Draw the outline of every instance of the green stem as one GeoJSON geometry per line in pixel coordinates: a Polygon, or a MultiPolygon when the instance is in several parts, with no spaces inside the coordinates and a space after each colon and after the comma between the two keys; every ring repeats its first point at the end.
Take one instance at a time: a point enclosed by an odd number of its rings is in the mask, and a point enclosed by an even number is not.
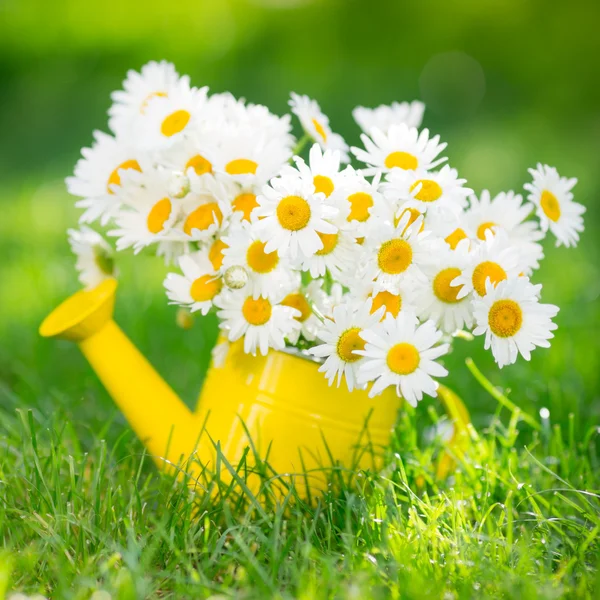
{"type": "Polygon", "coordinates": [[[306,132],[303,137],[298,141],[293,151],[293,156],[296,156],[300,154],[306,145],[311,139],[311,138],[306,132]]]}
{"type": "Polygon", "coordinates": [[[481,372],[477,367],[471,358],[467,358],[465,362],[468,368],[479,383],[489,394],[512,413],[516,413],[525,422],[538,431],[542,429],[541,425],[531,416],[523,411],[494,386],[492,384],[481,372]]]}

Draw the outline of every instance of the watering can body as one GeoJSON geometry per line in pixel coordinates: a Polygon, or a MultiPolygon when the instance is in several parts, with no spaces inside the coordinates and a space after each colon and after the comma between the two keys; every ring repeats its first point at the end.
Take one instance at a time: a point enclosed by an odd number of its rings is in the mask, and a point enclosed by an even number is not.
{"type": "MultiPolygon", "coordinates": [[[[230,345],[223,360],[210,367],[195,411],[190,411],[130,341],[112,318],[117,280],[109,279],[92,290],[78,292],[64,302],[47,317],[40,327],[41,336],[67,339],[76,342],[148,451],[160,468],[181,474],[200,487],[217,473],[224,482],[231,481],[243,459],[246,479],[256,463],[268,465],[269,472],[284,491],[292,481],[305,495],[325,488],[331,467],[353,470],[360,468],[379,469],[396,420],[400,401],[392,389],[371,400],[364,390],[349,392],[344,388],[329,387],[317,364],[309,359],[285,352],[272,351],[265,357],[244,354],[242,340],[230,345]]],[[[469,414],[454,410],[455,432],[463,432],[469,414]]],[[[258,476],[250,476],[251,486],[259,486],[258,476]]]]}

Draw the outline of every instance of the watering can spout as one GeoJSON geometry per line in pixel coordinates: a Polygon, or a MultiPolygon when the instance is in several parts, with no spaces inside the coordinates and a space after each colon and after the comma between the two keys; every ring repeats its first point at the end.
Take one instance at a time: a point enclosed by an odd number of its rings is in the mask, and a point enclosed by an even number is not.
{"type": "Polygon", "coordinates": [[[98,376],[154,459],[160,467],[170,470],[192,456],[196,448],[199,427],[196,419],[192,413],[126,336],[113,319],[113,313],[117,283],[115,279],[108,279],[92,290],[81,290],[62,303],[43,321],[39,331],[41,336],[65,339],[76,342],[98,376]]]}

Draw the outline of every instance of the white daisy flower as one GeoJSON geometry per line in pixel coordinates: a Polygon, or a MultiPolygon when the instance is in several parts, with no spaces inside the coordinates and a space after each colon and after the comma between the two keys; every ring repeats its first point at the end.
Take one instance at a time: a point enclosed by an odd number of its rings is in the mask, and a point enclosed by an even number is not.
{"type": "Polygon", "coordinates": [[[288,337],[289,342],[294,345],[298,342],[300,335],[308,341],[315,341],[322,326],[322,322],[313,309],[313,305],[321,314],[327,313],[327,296],[322,288],[323,283],[323,279],[314,279],[305,288],[298,284],[287,294],[281,302],[282,305],[296,309],[299,313],[294,317],[300,324],[300,329],[294,330],[288,337]]]}
{"type": "Polygon", "coordinates": [[[247,291],[253,294],[254,299],[260,296],[271,298],[280,294],[280,289],[290,283],[290,267],[285,258],[281,258],[276,251],[265,252],[266,243],[258,234],[255,227],[245,222],[240,225],[230,228],[228,235],[223,237],[223,243],[227,246],[223,251],[224,258],[222,264],[222,269],[225,270],[233,266],[242,266],[248,274],[249,278],[247,291]]]}
{"type": "Polygon", "coordinates": [[[361,136],[365,149],[355,147],[351,149],[358,160],[371,166],[363,171],[367,174],[371,173],[378,169],[387,172],[393,169],[412,170],[419,168],[423,170],[429,170],[445,161],[445,158],[437,159],[438,155],[446,148],[447,143],[440,143],[439,134],[429,139],[429,132],[427,128],[420,132],[415,128],[411,128],[404,124],[392,126],[387,133],[377,129],[371,130],[369,135],[363,134],[361,136]]]}
{"type": "Polygon", "coordinates": [[[325,150],[330,149],[339,151],[343,162],[348,162],[348,146],[340,135],[332,132],[329,123],[328,117],[322,112],[318,103],[305,95],[298,95],[292,91],[289,103],[291,110],[298,118],[305,132],[325,150]]]}
{"type": "Polygon", "coordinates": [[[81,226],[80,230],[68,229],[68,240],[72,251],[76,256],[76,268],[79,274],[79,281],[88,289],[94,288],[106,279],[117,276],[116,269],[114,264],[113,249],[101,235],[87,226],[81,226]]]}
{"type": "Polygon", "coordinates": [[[460,276],[468,265],[470,260],[467,245],[461,243],[454,252],[444,244],[436,250],[429,263],[425,263],[422,268],[428,280],[419,282],[416,287],[416,303],[419,317],[424,320],[431,320],[446,333],[453,333],[466,327],[470,329],[473,324],[471,294],[458,297],[462,287],[454,285],[454,281],[460,276]]]}
{"type": "Polygon", "coordinates": [[[171,89],[167,97],[156,97],[148,105],[146,110],[139,115],[134,126],[135,135],[142,147],[155,150],[171,145],[185,135],[189,135],[204,120],[208,120],[211,116],[207,106],[207,88],[191,88],[187,79],[181,79],[176,86],[171,89]]]}
{"type": "Polygon", "coordinates": [[[539,303],[541,285],[534,285],[524,276],[503,281],[495,287],[488,281],[486,285],[487,291],[485,297],[474,299],[474,313],[476,324],[474,335],[485,335],[485,349],[491,349],[494,357],[500,368],[515,362],[519,353],[527,360],[530,360],[531,351],[536,347],[550,347],[549,339],[554,337],[551,332],[558,327],[550,320],[557,315],[559,308],[553,305],[539,303]]]}
{"type": "Polygon", "coordinates": [[[529,193],[528,199],[536,206],[536,212],[544,232],[549,229],[557,239],[556,245],[576,246],[579,240],[579,234],[584,230],[583,215],[586,209],[583,205],[573,201],[573,195],[571,191],[577,182],[576,178],[568,179],[560,176],[555,168],[546,165],[538,164],[536,169],[528,169],[534,181],[524,186],[529,193]]]}
{"type": "MultiPolygon", "coordinates": [[[[452,286],[460,288],[457,295],[458,300],[473,292],[474,297],[486,295],[486,284],[488,280],[495,286],[500,282],[520,275],[524,268],[522,259],[518,250],[509,244],[506,233],[499,229],[494,236],[490,231],[486,232],[486,240],[479,245],[469,256],[469,260],[459,276],[451,282],[452,286]]],[[[468,241],[464,240],[457,245],[457,250],[466,252],[468,241]]]]}
{"type": "Polygon", "coordinates": [[[222,237],[215,237],[214,239],[208,240],[208,257],[215,271],[219,271],[222,267],[223,262],[224,258],[224,250],[228,248],[227,244],[223,241],[222,237]]]}
{"type": "Polygon", "coordinates": [[[99,218],[104,225],[114,216],[120,205],[119,199],[115,194],[116,188],[121,185],[121,177],[124,172],[140,172],[148,166],[146,157],[123,138],[116,138],[99,131],[94,131],[94,142],[91,148],[82,148],[82,157],[76,164],[73,176],[66,179],[66,183],[69,193],[83,199],[76,202],[76,206],[86,210],[80,218],[80,222],[93,222],[99,218]]]}
{"type": "Polygon", "coordinates": [[[467,247],[472,247],[470,240],[475,239],[475,234],[470,230],[465,221],[464,216],[464,210],[457,214],[455,211],[433,206],[427,212],[425,219],[427,229],[431,230],[435,236],[444,240],[450,249],[455,250],[462,240],[468,240],[467,247]]]}
{"type": "Polygon", "coordinates": [[[393,217],[393,207],[384,197],[380,191],[380,182],[381,174],[377,173],[370,182],[362,174],[348,166],[344,173],[344,179],[340,187],[331,199],[340,210],[340,218],[338,222],[342,228],[351,232],[357,239],[364,238],[372,224],[377,221],[391,221],[393,217]]]}
{"type": "Polygon", "coordinates": [[[164,283],[170,303],[189,308],[191,312],[200,311],[202,315],[206,315],[212,307],[215,299],[222,290],[222,282],[217,272],[213,269],[205,251],[199,251],[192,254],[184,255],[179,258],[179,266],[183,274],[168,273],[164,283]]]}
{"type": "Polygon", "coordinates": [[[286,138],[269,137],[261,130],[247,124],[245,127],[231,126],[222,129],[219,133],[221,142],[220,146],[217,170],[240,184],[258,187],[262,186],[279,173],[282,167],[290,158],[292,154],[291,148],[286,145],[286,138]]]}
{"type": "Polygon", "coordinates": [[[437,396],[438,383],[432,377],[442,377],[448,374],[447,370],[436,362],[439,357],[447,353],[449,348],[448,344],[438,344],[442,336],[442,332],[437,330],[431,320],[420,325],[415,315],[408,312],[402,312],[395,318],[389,315],[381,322],[362,332],[361,336],[365,341],[364,349],[357,352],[364,358],[359,370],[358,378],[362,385],[374,382],[369,392],[370,398],[377,395],[390,386],[395,386],[397,395],[403,398],[412,406],[416,406],[425,393],[433,397],[437,396]]]}
{"type": "Polygon", "coordinates": [[[267,354],[270,347],[281,351],[285,346],[285,338],[293,336],[295,331],[301,328],[300,323],[296,318],[299,311],[291,307],[277,304],[266,298],[260,297],[256,299],[244,289],[236,291],[226,290],[215,299],[215,303],[220,309],[217,314],[221,322],[219,327],[227,333],[229,341],[233,342],[244,336],[244,352],[255,355],[257,350],[263,355],[267,354]]]}
{"type": "MultiPolygon", "coordinates": [[[[180,77],[173,64],[163,61],[159,62],[151,61],[142,67],[139,73],[133,70],[129,70],[123,84],[123,90],[114,91],[110,96],[114,103],[109,110],[109,126],[114,133],[119,132],[128,133],[133,123],[139,114],[143,114],[147,109],[149,103],[155,98],[168,96],[172,89],[176,87],[180,77]]],[[[188,76],[181,78],[189,81],[188,76]]]]}
{"type": "Polygon", "coordinates": [[[138,178],[131,178],[125,175],[118,193],[123,206],[114,218],[117,228],[108,232],[109,236],[117,237],[117,250],[119,251],[133,246],[135,254],[148,245],[162,241],[182,241],[182,235],[172,229],[180,213],[181,207],[180,201],[169,196],[165,177],[158,171],[148,171],[138,178]]]}
{"type": "MultiPolygon", "coordinates": [[[[323,193],[328,199],[338,189],[344,180],[344,173],[340,171],[340,152],[329,150],[323,151],[319,144],[313,144],[309,152],[309,161],[308,165],[300,156],[295,156],[294,160],[298,172],[302,178],[313,182],[315,193],[323,193]]],[[[281,171],[280,175],[293,174],[297,170],[286,164],[281,171]]]]}
{"type": "Polygon", "coordinates": [[[330,386],[335,381],[338,388],[343,376],[349,391],[352,391],[357,385],[357,379],[358,369],[364,359],[356,352],[364,349],[365,341],[361,336],[364,331],[374,325],[380,320],[383,313],[383,308],[371,314],[371,301],[364,302],[346,302],[333,308],[333,319],[326,319],[319,332],[319,337],[324,343],[310,349],[309,352],[315,356],[326,359],[318,370],[324,373],[330,386]]]}
{"type": "Polygon", "coordinates": [[[258,233],[267,240],[266,252],[275,250],[282,256],[289,255],[292,259],[311,256],[324,248],[324,244],[318,234],[335,234],[339,230],[330,222],[338,215],[338,210],[324,202],[324,194],[314,194],[313,183],[294,176],[286,176],[271,180],[270,184],[263,187],[262,193],[257,199],[259,205],[253,212],[258,233]]]}
{"type": "Polygon", "coordinates": [[[398,285],[405,277],[423,278],[421,267],[427,261],[431,248],[431,243],[428,239],[429,231],[422,231],[422,218],[420,217],[411,225],[406,224],[408,219],[404,219],[396,226],[388,222],[377,224],[366,238],[363,247],[365,251],[364,255],[366,274],[369,280],[375,280],[384,286],[391,286],[398,285]]]}
{"type": "Polygon", "coordinates": [[[466,198],[474,191],[464,186],[466,179],[459,179],[457,170],[446,165],[436,172],[430,172],[420,169],[411,170],[393,169],[387,176],[387,182],[383,185],[384,193],[389,201],[397,203],[401,209],[408,208],[415,208],[421,213],[425,213],[429,209],[433,207],[450,210],[458,214],[467,206],[466,198]]]}
{"type": "Polygon", "coordinates": [[[170,170],[183,173],[193,180],[205,174],[212,174],[215,168],[215,164],[218,159],[219,145],[219,134],[218,129],[203,124],[184,137],[180,136],[173,144],[162,149],[157,154],[160,164],[170,170]]]}
{"type": "Polygon", "coordinates": [[[511,191],[499,193],[492,199],[489,190],[483,190],[478,198],[474,194],[470,198],[470,206],[464,215],[464,220],[469,230],[473,231],[478,239],[484,241],[488,230],[493,234],[500,228],[505,231],[511,244],[519,249],[524,259],[524,266],[527,271],[539,268],[539,262],[543,257],[543,248],[538,242],[545,236],[538,227],[537,222],[527,219],[533,209],[532,204],[524,204],[522,196],[511,191]]]}
{"type": "Polygon", "coordinates": [[[352,112],[353,118],[365,134],[369,134],[372,129],[377,128],[386,134],[393,125],[405,124],[409,127],[419,128],[422,123],[425,106],[421,101],[405,102],[400,103],[394,102],[390,105],[381,105],[374,109],[357,106],[352,112]]]}
{"type": "Polygon", "coordinates": [[[182,202],[184,216],[181,225],[182,231],[189,239],[203,241],[207,240],[217,233],[220,229],[224,228],[231,213],[231,200],[235,195],[237,188],[235,184],[220,177],[207,174],[192,180],[191,191],[182,202]]]}
{"type": "Polygon", "coordinates": [[[375,281],[369,281],[368,278],[363,277],[363,271],[359,270],[353,279],[347,282],[350,297],[359,301],[371,301],[372,305],[371,310],[372,313],[383,307],[384,311],[381,317],[382,321],[388,313],[395,317],[399,314],[401,310],[407,310],[413,312],[416,310],[415,301],[416,299],[414,291],[416,282],[409,277],[393,284],[385,286],[375,281]]]}

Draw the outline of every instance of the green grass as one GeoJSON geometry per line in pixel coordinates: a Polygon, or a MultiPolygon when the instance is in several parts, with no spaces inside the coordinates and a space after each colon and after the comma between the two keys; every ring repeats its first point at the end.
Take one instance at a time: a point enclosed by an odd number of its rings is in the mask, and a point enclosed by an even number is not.
{"type": "Polygon", "coordinates": [[[196,495],[175,479],[159,474],[127,427],[110,444],[102,438],[115,424],[110,422],[84,447],[74,425],[60,409],[47,415],[20,407],[21,400],[5,388],[1,393],[3,430],[0,459],[0,527],[4,548],[0,561],[0,597],[8,590],[40,593],[52,598],[89,598],[94,591],[103,590],[120,599],[209,597],[218,594],[233,598],[479,598],[483,597],[548,598],[566,597],[591,598],[600,589],[597,569],[600,556],[600,491],[597,426],[576,437],[573,419],[563,428],[542,420],[537,431],[520,422],[519,415],[499,408],[486,428],[472,434],[472,447],[448,482],[435,482],[435,457],[442,447],[438,438],[425,442],[416,419],[424,426],[438,420],[433,410],[404,412],[390,448],[386,469],[379,473],[364,473],[352,482],[332,474],[332,490],[316,504],[306,505],[291,491],[283,503],[275,504],[267,481],[256,498],[237,484],[220,486],[218,495],[196,495]]]}

